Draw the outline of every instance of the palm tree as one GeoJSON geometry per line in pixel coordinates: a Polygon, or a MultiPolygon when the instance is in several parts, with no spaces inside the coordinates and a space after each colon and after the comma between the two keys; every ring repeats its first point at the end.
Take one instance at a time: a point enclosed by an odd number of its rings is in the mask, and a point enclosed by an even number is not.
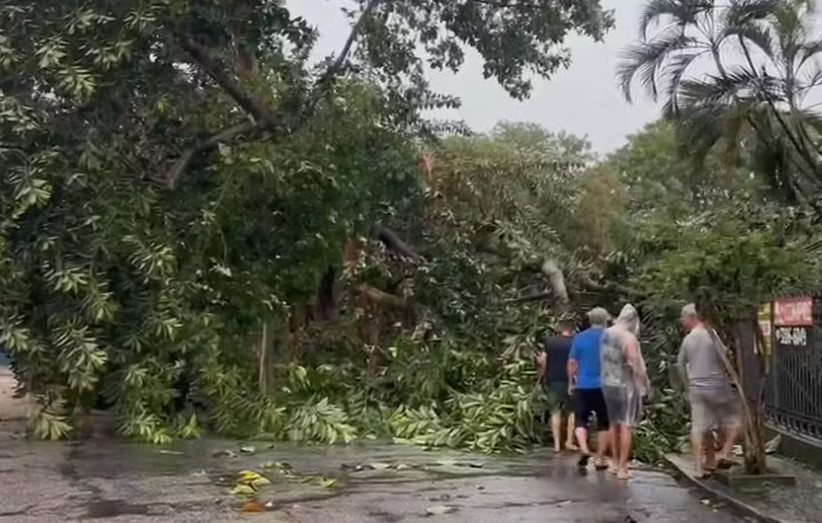
{"type": "Polygon", "coordinates": [[[640,21],[640,41],[627,49],[618,70],[618,77],[626,97],[630,102],[634,83],[638,81],[653,99],[664,101],[663,114],[677,123],[689,153],[700,162],[719,145],[729,158],[738,159],[741,152],[748,153],[752,168],[768,181],[773,190],[789,203],[806,203],[822,213],[818,201],[822,195],[822,169],[819,159],[822,118],[809,101],[814,90],[822,84],[822,69],[818,60],[822,51],[822,40],[811,37],[811,24],[814,6],[811,0],[650,0],[643,10],[640,21]]]}
{"type": "MultiPolygon", "coordinates": [[[[640,16],[640,42],[629,47],[618,70],[618,76],[626,96],[630,101],[634,84],[638,82],[654,99],[663,101],[663,115],[676,123],[682,144],[699,165],[716,148],[737,162],[744,153],[752,170],[768,181],[774,193],[788,203],[809,205],[822,219],[822,165],[820,161],[822,118],[813,103],[813,93],[822,83],[822,40],[812,35],[813,1],[807,0],[649,0],[640,16]]],[[[762,472],[766,467],[761,413],[765,374],[763,370],[758,395],[749,401],[739,387],[746,409],[746,468],[752,472],[762,472]]],[[[726,341],[734,342],[733,327],[737,322],[713,313],[712,321],[726,341]]]]}

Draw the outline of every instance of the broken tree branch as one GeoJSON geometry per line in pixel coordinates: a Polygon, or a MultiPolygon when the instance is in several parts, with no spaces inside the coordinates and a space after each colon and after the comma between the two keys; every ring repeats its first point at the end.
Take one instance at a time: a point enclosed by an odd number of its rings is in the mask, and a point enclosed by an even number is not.
{"type": "Polygon", "coordinates": [[[360,293],[366,297],[369,301],[386,306],[402,309],[408,308],[407,302],[403,299],[397,296],[385,292],[369,284],[361,284],[359,288],[360,293]]]}
{"type": "Polygon", "coordinates": [[[421,262],[425,261],[425,259],[406,243],[395,233],[390,229],[386,227],[379,227],[377,230],[377,237],[389,250],[393,250],[401,255],[414,261],[421,262]]]}
{"type": "Polygon", "coordinates": [[[276,119],[274,115],[263,102],[253,95],[245,91],[231,73],[229,68],[218,59],[213,57],[209,49],[188,37],[180,38],[180,45],[194,60],[241,108],[254,117],[260,127],[273,126],[276,119]]]}
{"type": "Polygon", "coordinates": [[[518,298],[514,298],[506,301],[509,303],[524,303],[543,300],[551,298],[555,299],[557,297],[553,291],[545,291],[533,294],[529,294],[518,298]]]}
{"type": "MultiPolygon", "coordinates": [[[[213,55],[207,47],[195,41],[190,36],[180,36],[179,41],[181,46],[193,59],[235,102],[254,119],[254,123],[243,123],[221,130],[183,152],[166,178],[166,186],[172,190],[188,169],[196,156],[214,148],[220,144],[244,134],[260,132],[275,129],[278,118],[259,98],[246,91],[234,77],[229,68],[213,55]]],[[[366,20],[381,0],[370,0],[354,25],[341,51],[323,76],[309,104],[308,111],[303,114],[302,122],[312,115],[321,96],[333,86],[333,79],[340,75],[366,20]]]]}
{"type": "Polygon", "coordinates": [[[382,0],[370,0],[361,13],[356,23],[353,25],[349,35],[344,44],[339,54],[323,76],[326,82],[332,79],[341,73],[355,42],[359,35],[365,22],[380,2],[382,0]]]}
{"type": "Polygon", "coordinates": [[[169,189],[174,189],[177,183],[182,176],[189,168],[196,155],[215,148],[222,143],[229,141],[241,135],[259,131],[258,125],[250,120],[230,127],[216,133],[186,150],[181,155],[175,162],[170,172],[166,177],[165,182],[169,189]]]}
{"type": "Polygon", "coordinates": [[[556,297],[559,304],[563,309],[568,309],[570,302],[566,285],[564,275],[555,259],[545,259],[541,266],[541,272],[547,276],[553,292],[556,297]]]}

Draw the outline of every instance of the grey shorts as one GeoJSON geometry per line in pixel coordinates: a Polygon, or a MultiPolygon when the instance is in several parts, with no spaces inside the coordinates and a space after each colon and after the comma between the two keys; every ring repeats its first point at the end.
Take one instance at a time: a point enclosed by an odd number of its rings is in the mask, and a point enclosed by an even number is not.
{"type": "Polygon", "coordinates": [[[632,427],[637,423],[642,414],[642,399],[635,387],[629,386],[613,387],[615,386],[603,386],[603,392],[608,412],[608,416],[611,426],[618,425],[632,427]]]}
{"type": "Polygon", "coordinates": [[[691,390],[689,395],[691,410],[692,432],[704,432],[716,428],[721,428],[740,425],[741,421],[739,399],[734,390],[730,388],[719,390],[691,390]]]}

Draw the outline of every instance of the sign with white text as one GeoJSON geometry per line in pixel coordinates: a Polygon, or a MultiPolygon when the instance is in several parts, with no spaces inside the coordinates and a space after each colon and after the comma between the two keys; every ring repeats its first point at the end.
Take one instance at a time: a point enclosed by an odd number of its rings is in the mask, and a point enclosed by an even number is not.
{"type": "Polygon", "coordinates": [[[787,298],[774,301],[774,325],[777,327],[813,327],[813,300],[809,297],[803,297],[799,298],[787,298]]]}

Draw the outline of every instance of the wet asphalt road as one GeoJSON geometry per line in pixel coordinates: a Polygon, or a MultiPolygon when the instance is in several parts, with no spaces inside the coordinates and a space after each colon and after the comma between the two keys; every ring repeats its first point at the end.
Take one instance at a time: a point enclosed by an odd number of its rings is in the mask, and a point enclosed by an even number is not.
{"type": "Polygon", "coordinates": [[[260,522],[317,523],[511,522],[598,523],[652,522],[657,523],[741,523],[745,520],[707,503],[663,473],[638,470],[633,481],[623,484],[607,473],[578,473],[573,456],[555,456],[546,451],[519,458],[491,458],[452,452],[427,452],[415,447],[358,443],[347,447],[300,447],[285,445],[270,449],[264,444],[256,444],[254,453],[243,454],[239,443],[216,440],[185,441],[168,448],[129,444],[101,436],[75,443],[50,443],[27,441],[22,437],[25,403],[11,398],[11,375],[0,367],[0,523],[47,523],[93,521],[117,523],[189,522],[206,523],[260,522]],[[260,470],[274,483],[259,492],[258,501],[271,504],[274,510],[256,514],[241,513],[242,500],[228,493],[242,469],[260,470]],[[266,462],[288,462],[300,479],[319,474],[337,480],[337,486],[331,489],[295,481],[263,467],[266,462]]]}
{"type": "Polygon", "coordinates": [[[672,523],[740,523],[746,520],[709,505],[662,473],[638,471],[633,482],[621,483],[607,473],[592,473],[582,476],[576,471],[572,457],[553,457],[546,453],[517,459],[503,458],[488,459],[454,453],[428,453],[412,447],[369,445],[344,448],[298,448],[289,446],[236,457],[214,456],[215,451],[239,446],[218,441],[201,441],[183,444],[161,453],[158,448],[125,444],[117,441],[88,441],[72,445],[28,442],[12,438],[8,430],[0,433],[0,523],[36,523],[91,521],[149,523],[154,522],[228,522],[252,521],[308,523],[313,522],[389,523],[430,521],[483,523],[487,522],[624,523],[627,515],[637,522],[672,523]],[[265,461],[288,461],[300,474],[322,474],[339,480],[334,490],[286,481],[267,471],[274,484],[261,491],[260,502],[273,501],[274,511],[257,514],[241,514],[239,499],[228,494],[230,481],[240,469],[261,469],[265,461]],[[401,470],[367,470],[358,472],[349,468],[374,463],[401,465],[401,470]],[[427,516],[427,510],[445,506],[454,513],[427,516]]]}

